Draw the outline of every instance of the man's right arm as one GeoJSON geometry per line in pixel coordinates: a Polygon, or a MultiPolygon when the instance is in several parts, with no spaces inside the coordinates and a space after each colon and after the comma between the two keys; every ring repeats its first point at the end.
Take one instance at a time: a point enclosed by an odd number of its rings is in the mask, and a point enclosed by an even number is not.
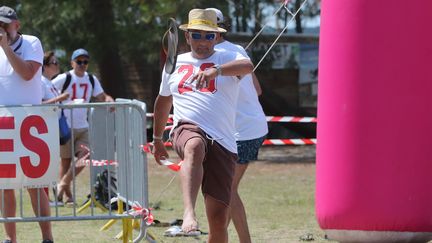
{"type": "MultiPolygon", "coordinates": [[[[2,28],[0,28],[0,34],[2,37],[0,41],[0,45],[4,51],[5,54],[9,62],[15,71],[23,80],[28,81],[32,79],[41,66],[42,64],[38,62],[31,60],[24,60],[20,58],[22,57],[17,56],[13,50],[12,50],[7,41],[7,32],[2,28]]],[[[40,44],[40,42],[39,42],[34,45],[37,45],[37,48],[40,48],[42,54],[42,48],[40,44]]],[[[41,60],[42,62],[42,58],[41,56],[41,60]]]]}
{"type": "Polygon", "coordinates": [[[164,96],[158,95],[155,101],[154,108],[153,134],[153,139],[154,149],[153,151],[156,162],[160,164],[161,157],[168,158],[168,154],[167,153],[162,139],[165,128],[166,123],[168,119],[170,110],[171,110],[173,99],[172,101],[172,96],[164,96]]]}

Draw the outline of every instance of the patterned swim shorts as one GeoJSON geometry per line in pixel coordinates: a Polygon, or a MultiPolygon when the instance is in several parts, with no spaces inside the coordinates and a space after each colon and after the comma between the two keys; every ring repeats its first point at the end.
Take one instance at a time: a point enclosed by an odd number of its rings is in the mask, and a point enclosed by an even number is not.
{"type": "Polygon", "coordinates": [[[237,147],[239,160],[236,162],[239,164],[245,164],[249,163],[249,161],[253,160],[257,160],[259,148],[260,148],[265,138],[265,136],[262,137],[250,140],[237,141],[237,147]]]}

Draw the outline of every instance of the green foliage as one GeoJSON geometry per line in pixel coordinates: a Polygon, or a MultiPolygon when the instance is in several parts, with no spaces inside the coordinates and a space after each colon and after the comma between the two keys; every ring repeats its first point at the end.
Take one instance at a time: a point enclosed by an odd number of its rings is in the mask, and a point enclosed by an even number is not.
{"type": "MultiPolygon", "coordinates": [[[[90,18],[100,18],[102,13],[96,9],[90,9],[90,1],[84,0],[23,0],[21,1],[6,1],[6,4],[17,9],[22,25],[22,32],[35,35],[41,39],[45,50],[57,49],[64,50],[68,55],[75,49],[85,45],[91,52],[110,37],[103,38],[93,31],[89,22],[90,18]]],[[[118,41],[119,50],[122,57],[136,59],[137,54],[144,56],[147,62],[153,62],[159,58],[159,51],[163,34],[166,29],[166,24],[169,17],[176,17],[182,23],[186,21],[188,11],[192,8],[200,7],[204,8],[208,6],[208,1],[164,0],[111,0],[114,22],[112,26],[103,26],[111,24],[100,19],[92,24],[102,24],[101,28],[108,28],[118,41]]],[[[218,7],[227,3],[214,4],[218,7]]],[[[91,2],[102,2],[105,0],[95,0],[91,2]]]]}

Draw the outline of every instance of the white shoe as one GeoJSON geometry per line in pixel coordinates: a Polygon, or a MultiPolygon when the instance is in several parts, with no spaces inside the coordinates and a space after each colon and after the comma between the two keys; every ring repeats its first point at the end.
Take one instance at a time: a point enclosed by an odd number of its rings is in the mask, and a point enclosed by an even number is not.
{"type": "Polygon", "coordinates": [[[54,202],[56,201],[49,201],[49,205],[50,207],[54,207],[59,206],[57,207],[64,206],[64,203],[60,201],[54,202]]]}

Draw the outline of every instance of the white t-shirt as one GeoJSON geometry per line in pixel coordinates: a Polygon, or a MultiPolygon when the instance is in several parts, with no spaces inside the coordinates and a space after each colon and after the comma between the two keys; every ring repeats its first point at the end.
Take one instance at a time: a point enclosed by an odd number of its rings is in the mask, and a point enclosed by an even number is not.
{"type": "Polygon", "coordinates": [[[57,97],[59,94],[57,90],[51,81],[42,75],[42,79],[41,77],[42,83],[42,100],[44,101],[57,97]]]}
{"type": "MultiPolygon", "coordinates": [[[[259,100],[253,83],[252,74],[248,74],[242,78],[240,84],[236,115],[236,131],[235,136],[237,141],[249,140],[259,138],[267,134],[268,132],[268,127],[265,115],[259,100]]],[[[216,50],[237,52],[249,59],[249,57],[243,47],[232,43],[228,41],[225,41],[214,46],[216,50]]]]}
{"type": "MultiPolygon", "coordinates": [[[[0,105],[10,105],[33,104],[41,104],[41,78],[42,68],[40,67],[31,80],[25,81],[19,74],[15,72],[2,48],[0,48],[0,105]]],[[[28,35],[22,35],[11,47],[15,54],[25,61],[34,61],[43,64],[43,51],[40,40],[37,37],[28,35]]]]}
{"type": "Polygon", "coordinates": [[[231,52],[216,52],[207,59],[199,59],[193,58],[191,52],[178,55],[176,67],[172,75],[168,75],[163,71],[161,84],[159,94],[162,96],[173,96],[174,116],[174,126],[176,126],[179,120],[188,121],[192,122],[200,127],[205,132],[225,148],[233,153],[237,153],[237,148],[234,135],[235,127],[235,109],[238,95],[239,81],[237,77],[229,76],[218,76],[215,80],[211,81],[208,88],[196,90],[196,82],[192,82],[192,77],[201,69],[209,68],[215,64],[223,64],[235,60],[246,59],[237,53],[231,52]]]}
{"type": "MultiPolygon", "coordinates": [[[[87,72],[81,77],[77,76],[73,70],[69,71],[71,75],[71,81],[69,85],[64,91],[70,94],[68,99],[63,102],[67,104],[71,102],[75,99],[83,99],[85,103],[89,103],[92,96],[96,96],[104,92],[98,79],[93,74],[94,80],[94,89],[92,86],[87,72]]],[[[87,119],[87,108],[74,108],[73,111],[73,119],[72,126],[70,121],[71,117],[70,110],[66,109],[65,112],[65,116],[67,117],[68,123],[71,127],[76,129],[85,128],[89,126],[87,119]]],[[[52,82],[58,91],[61,92],[64,84],[66,80],[66,72],[57,76],[52,82]]]]}

